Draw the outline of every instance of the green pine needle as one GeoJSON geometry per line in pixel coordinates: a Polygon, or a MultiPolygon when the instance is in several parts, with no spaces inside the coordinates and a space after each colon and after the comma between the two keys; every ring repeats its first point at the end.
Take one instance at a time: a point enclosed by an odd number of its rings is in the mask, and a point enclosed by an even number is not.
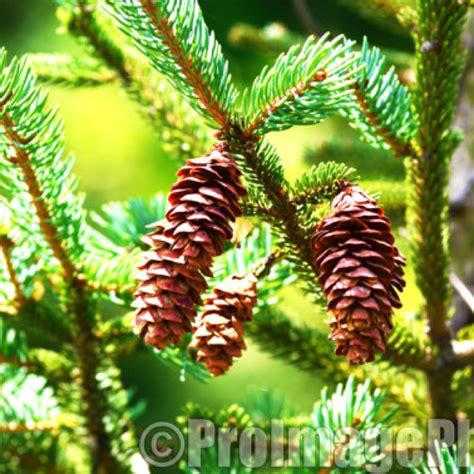
{"type": "Polygon", "coordinates": [[[50,109],[47,104],[48,96],[38,87],[36,78],[24,60],[13,59],[9,64],[4,49],[0,54],[0,123],[2,127],[0,137],[0,169],[3,178],[0,184],[0,191],[9,199],[4,201],[10,209],[16,226],[21,230],[22,237],[20,245],[24,243],[35,250],[36,257],[43,259],[47,256],[45,241],[41,239],[31,239],[31,232],[40,233],[38,215],[31,197],[40,202],[47,215],[42,215],[43,221],[51,224],[56,234],[50,236],[62,250],[65,260],[79,264],[84,246],[86,231],[83,197],[77,193],[78,182],[71,172],[73,161],[72,157],[63,155],[65,146],[62,121],[58,117],[56,110],[50,109]]]}
{"type": "Polygon", "coordinates": [[[355,175],[355,170],[342,163],[327,161],[312,167],[300,178],[296,182],[293,187],[293,200],[301,204],[310,205],[319,204],[334,197],[339,191],[341,187],[341,182],[346,181],[350,181],[355,175]]]}
{"type": "Polygon", "coordinates": [[[365,37],[361,52],[357,54],[359,60],[354,64],[356,81],[353,87],[354,91],[353,100],[345,105],[341,113],[348,118],[352,126],[358,130],[366,141],[375,146],[393,150],[398,155],[407,156],[415,153],[410,142],[417,132],[419,125],[419,120],[413,109],[411,95],[407,88],[400,83],[393,66],[387,70],[387,61],[378,48],[371,48],[365,37]]]}
{"type": "Polygon", "coordinates": [[[425,459],[419,467],[410,469],[412,473],[427,474],[436,474],[440,473],[447,474],[474,474],[474,467],[471,463],[469,453],[467,453],[464,459],[460,458],[457,447],[451,448],[440,445],[440,443],[436,442],[433,450],[429,455],[428,461],[425,459]]]}
{"type": "Polygon", "coordinates": [[[109,4],[124,33],[131,37],[138,48],[147,56],[153,67],[166,76],[172,83],[188,100],[191,105],[208,120],[211,125],[223,127],[228,124],[233,113],[237,96],[237,92],[231,81],[228,65],[213,32],[210,32],[205,22],[197,0],[127,0],[119,2],[109,0],[109,4]]]}
{"type": "Polygon", "coordinates": [[[245,115],[246,128],[258,134],[287,129],[294,125],[306,125],[318,123],[329,116],[336,114],[342,106],[347,105],[350,98],[350,86],[354,83],[355,58],[351,51],[353,43],[342,36],[329,40],[327,34],[318,40],[312,36],[302,45],[293,46],[286,54],[282,54],[271,68],[266,67],[255,80],[251,89],[246,90],[243,97],[243,108],[245,115]]]}
{"type": "Polygon", "coordinates": [[[41,81],[50,84],[75,87],[87,87],[104,85],[117,80],[118,78],[117,74],[106,67],[100,62],[91,58],[79,58],[69,54],[30,54],[26,56],[27,64],[41,81]]]}

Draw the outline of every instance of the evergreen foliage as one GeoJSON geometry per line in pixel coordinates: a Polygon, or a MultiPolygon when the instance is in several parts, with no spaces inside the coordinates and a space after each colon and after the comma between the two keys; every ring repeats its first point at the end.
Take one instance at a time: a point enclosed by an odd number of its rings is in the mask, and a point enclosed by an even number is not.
{"type": "Polygon", "coordinates": [[[405,156],[412,153],[410,141],[418,130],[418,119],[413,113],[410,94],[407,88],[400,83],[393,66],[386,72],[386,60],[378,48],[370,48],[367,39],[364,39],[357,66],[356,79],[354,86],[354,98],[359,104],[359,108],[351,104],[344,112],[348,117],[352,126],[359,129],[365,140],[374,145],[393,149],[395,154],[405,156]]]}
{"type": "Polygon", "coordinates": [[[216,121],[219,126],[226,125],[235,103],[237,94],[228,71],[228,65],[213,32],[209,32],[198,4],[193,0],[155,2],[150,0],[128,0],[124,2],[110,2],[125,34],[129,35],[149,59],[153,67],[168,77],[178,90],[186,96],[192,106],[212,123],[216,121]]]}
{"type": "Polygon", "coordinates": [[[115,81],[118,75],[112,70],[107,68],[100,62],[91,58],[78,58],[74,56],[66,54],[39,54],[31,54],[27,56],[27,64],[34,72],[39,80],[45,83],[50,84],[75,87],[90,87],[103,85],[115,81]]]}
{"type": "MultiPolygon", "coordinates": [[[[1,184],[1,191],[11,212],[15,227],[23,231],[24,241],[36,225],[38,235],[41,226],[46,240],[55,241],[55,257],[72,271],[73,262],[77,263],[84,248],[85,224],[82,197],[76,195],[77,181],[71,176],[72,158],[63,156],[64,148],[63,125],[54,111],[47,108],[47,97],[36,84],[36,79],[24,62],[13,59],[8,65],[6,51],[0,51],[1,76],[0,81],[0,91],[2,136],[0,142],[2,154],[0,169],[4,178],[1,184]],[[32,216],[33,209],[36,209],[37,217],[32,216]]],[[[28,239],[31,246],[38,246],[31,252],[39,257],[46,247],[39,239],[28,239]]]]}
{"type": "MultiPolygon", "coordinates": [[[[274,394],[261,395],[252,400],[248,407],[230,406],[218,413],[207,410],[197,405],[187,405],[184,413],[178,420],[183,427],[187,427],[189,419],[204,419],[211,420],[219,426],[226,426],[227,420],[233,420],[231,427],[237,430],[239,436],[245,436],[245,429],[250,433],[253,428],[261,429],[271,437],[271,420],[286,417],[288,426],[297,430],[298,436],[290,437],[290,433],[285,434],[283,439],[270,439],[271,443],[283,443],[282,453],[288,461],[288,468],[283,464],[277,469],[284,473],[308,474],[316,469],[320,472],[363,472],[365,445],[362,437],[364,433],[368,444],[371,436],[375,438],[382,427],[387,426],[392,418],[396,409],[383,413],[384,392],[372,389],[369,383],[355,384],[354,379],[350,377],[346,384],[338,384],[333,393],[329,394],[325,388],[322,392],[320,400],[316,402],[311,413],[288,417],[288,410],[283,401],[274,394]],[[318,439],[309,443],[304,434],[319,428],[328,428],[334,433],[338,433],[342,430],[347,430],[347,441],[330,439],[330,431],[318,430],[318,439]],[[342,447],[335,457],[333,452],[335,441],[342,447]],[[359,430],[360,437],[349,431],[350,427],[359,430]],[[360,468],[348,466],[361,466],[360,468]]],[[[208,472],[265,472],[271,468],[268,461],[263,465],[251,463],[245,467],[238,463],[237,452],[231,452],[230,468],[219,469],[218,458],[219,454],[218,449],[211,448],[203,452],[202,469],[208,472]]],[[[187,473],[195,473],[199,471],[183,463],[183,471],[187,473]]],[[[192,450],[190,454],[191,460],[193,455],[192,450]]],[[[383,459],[383,454],[378,460],[383,459]]]]}
{"type": "Polygon", "coordinates": [[[473,470],[470,460],[470,456],[468,454],[467,459],[463,459],[463,465],[460,461],[456,448],[454,452],[447,447],[441,446],[438,442],[435,447],[434,454],[430,455],[429,461],[424,461],[420,468],[411,469],[413,473],[431,474],[439,472],[457,474],[459,473],[472,474],[473,470]]]}
{"type": "Polygon", "coordinates": [[[359,186],[379,196],[378,201],[385,210],[393,217],[400,215],[405,211],[406,196],[405,169],[402,160],[394,160],[391,151],[382,148],[377,148],[358,140],[354,142],[354,138],[350,136],[343,139],[331,140],[317,147],[308,146],[305,152],[304,158],[308,165],[317,166],[328,161],[337,163],[337,165],[352,166],[357,172],[359,186]]]}
{"type": "MultiPolygon", "coordinates": [[[[136,472],[137,441],[134,424],[141,409],[121,382],[120,358],[138,352],[176,369],[180,377],[209,381],[210,375],[188,347],[190,334],[179,344],[159,351],[146,346],[132,331],[129,309],[135,287],[135,269],[145,246],[142,239],[151,223],[167,218],[168,204],[165,194],[106,204],[99,212],[87,212],[73,172],[73,157],[65,152],[64,126],[40,82],[69,87],[99,86],[117,81],[150,120],[164,148],[179,161],[203,155],[219,140],[241,168],[248,193],[240,202],[244,216],[237,221],[206,281],[211,289],[234,274],[251,273],[258,279],[258,297],[253,319],[244,329],[260,348],[290,364],[320,375],[327,385],[310,416],[288,418],[293,426],[376,431],[411,416],[421,421],[430,415],[455,421],[459,410],[474,412],[469,399],[474,347],[470,330],[461,331],[455,341],[448,326],[451,307],[447,182],[450,159],[461,138],[452,127],[464,57],[460,39],[468,8],[466,0],[418,0],[415,34],[417,82],[413,89],[404,85],[379,49],[364,41],[360,47],[343,35],[311,37],[281,54],[271,66],[265,67],[241,96],[231,80],[228,63],[213,32],[207,26],[197,0],[57,0],[60,24],[86,47],[84,57],[59,54],[35,54],[13,59],[0,49],[0,338],[0,433],[2,440],[1,464],[10,472],[58,472],[111,474],[136,472]],[[423,306],[397,312],[387,351],[372,366],[352,368],[335,353],[320,322],[327,311],[310,240],[333,198],[354,181],[381,195],[390,213],[408,207],[410,255],[423,306]],[[307,150],[306,158],[313,166],[292,183],[286,176],[282,158],[265,135],[299,125],[311,125],[339,115],[360,134],[366,145],[349,138],[307,150]],[[301,323],[278,305],[283,288],[299,285],[314,304],[315,322],[301,323]],[[405,158],[408,177],[405,184],[403,165],[393,155],[405,158]]],[[[217,413],[192,405],[179,421],[200,415],[227,427],[230,419],[237,428],[258,427],[268,431],[270,416],[288,416],[281,403],[269,397],[254,399],[254,408],[229,407],[217,413]]],[[[403,2],[372,1],[378,11],[412,26],[413,12],[403,2]]],[[[309,454],[330,463],[319,472],[348,472],[336,465],[342,453],[325,440],[309,454]]],[[[458,472],[455,450],[437,449],[445,472],[458,472]]],[[[349,436],[342,448],[350,447],[361,472],[365,468],[362,445],[349,436]]],[[[216,451],[207,450],[203,472],[218,472],[216,451]]],[[[288,34],[271,52],[279,51],[299,36],[288,34]]],[[[230,472],[252,472],[234,459],[230,472]]],[[[432,472],[426,463],[415,472],[432,472]]],[[[183,472],[198,472],[183,464],[183,472]]]]}
{"type": "Polygon", "coordinates": [[[355,61],[355,57],[350,54],[352,43],[340,36],[332,40],[326,35],[318,40],[312,36],[301,46],[294,46],[286,53],[281,55],[271,68],[265,68],[255,80],[251,89],[245,93],[243,103],[247,128],[261,134],[288,128],[294,125],[315,124],[334,114],[346,104],[349,91],[348,86],[354,81],[351,66],[355,61]]]}

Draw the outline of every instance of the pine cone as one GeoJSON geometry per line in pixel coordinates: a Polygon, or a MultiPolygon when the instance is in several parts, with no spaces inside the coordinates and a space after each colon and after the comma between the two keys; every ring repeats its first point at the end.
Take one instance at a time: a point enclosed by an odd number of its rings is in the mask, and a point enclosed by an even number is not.
{"type": "Polygon", "coordinates": [[[143,261],[139,267],[140,272],[136,279],[140,282],[136,292],[133,306],[137,309],[135,323],[146,342],[160,349],[166,347],[170,343],[177,344],[186,332],[190,332],[197,313],[196,307],[202,304],[200,295],[207,289],[206,276],[212,276],[211,267],[213,258],[222,254],[225,240],[231,239],[233,234],[231,224],[242,213],[237,199],[247,193],[240,182],[241,174],[231,155],[225,151],[224,144],[220,144],[207,156],[190,160],[177,173],[179,179],[172,188],[168,198],[171,205],[165,219],[152,225],[156,229],[143,239],[152,249],[145,253],[143,261]]]}
{"type": "Polygon", "coordinates": [[[214,288],[212,295],[206,301],[202,314],[195,325],[193,338],[190,347],[198,350],[197,359],[204,362],[211,373],[215,376],[221,375],[229,369],[235,357],[240,357],[246,348],[243,336],[244,330],[243,323],[252,320],[252,312],[257,300],[257,279],[252,273],[239,276],[233,276],[225,280],[214,288]]]}
{"type": "Polygon", "coordinates": [[[405,284],[403,278],[403,268],[405,260],[394,245],[394,238],[391,232],[391,223],[377,203],[356,186],[348,186],[336,196],[331,205],[332,212],[322,220],[312,240],[316,264],[320,272],[319,281],[323,288],[328,301],[328,310],[333,316],[330,324],[332,332],[329,338],[337,342],[336,354],[345,355],[351,364],[360,364],[374,360],[376,351],[384,352],[386,341],[392,327],[392,319],[393,309],[401,306],[396,290],[402,291],[405,284]]]}

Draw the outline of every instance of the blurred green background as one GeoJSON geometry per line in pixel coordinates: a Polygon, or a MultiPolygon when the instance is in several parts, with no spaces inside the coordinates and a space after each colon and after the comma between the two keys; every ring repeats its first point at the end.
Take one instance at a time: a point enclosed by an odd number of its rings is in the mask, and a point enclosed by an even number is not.
{"type": "MultiPolygon", "coordinates": [[[[86,205],[92,210],[111,200],[122,200],[135,196],[149,196],[159,191],[167,191],[173,182],[178,163],[163,151],[159,137],[117,85],[103,87],[74,89],[50,87],[51,103],[60,105],[60,114],[65,121],[68,146],[76,156],[75,170],[80,178],[81,187],[87,196],[86,205]]],[[[284,395],[296,410],[309,410],[318,396],[322,384],[316,375],[303,372],[258,350],[251,342],[248,351],[228,375],[204,385],[193,380],[181,381],[177,369],[165,367],[144,355],[131,356],[122,361],[126,386],[137,388],[136,397],[145,399],[148,407],[138,423],[143,427],[157,420],[174,420],[185,402],[192,400],[211,406],[227,405],[233,402],[242,403],[257,390],[273,390],[284,395]]],[[[281,22],[292,31],[307,36],[307,24],[299,15],[293,0],[200,0],[208,25],[216,32],[230,63],[230,67],[237,84],[242,87],[249,83],[262,67],[274,59],[271,54],[233,44],[229,39],[229,33],[237,23],[246,22],[260,28],[272,22],[281,22]]],[[[326,156],[356,164],[362,177],[374,181],[373,190],[377,189],[376,180],[384,180],[402,185],[404,173],[403,164],[383,152],[376,152],[385,159],[377,166],[370,160],[372,151],[362,146],[357,157],[332,156],[329,142],[335,138],[344,143],[353,142],[353,133],[344,122],[331,119],[316,127],[297,128],[270,136],[284,159],[289,180],[297,178],[311,160],[315,161],[326,156]],[[307,147],[313,149],[313,153],[306,153],[307,147]]],[[[83,56],[84,52],[73,39],[59,32],[52,0],[1,0],[0,19],[0,45],[5,46],[12,55],[30,52],[72,52],[83,56]]],[[[412,46],[408,35],[392,22],[378,22],[354,9],[347,0],[320,1],[308,0],[317,28],[335,34],[342,32],[359,41],[366,35],[371,43],[409,54],[412,46]]],[[[297,290],[291,289],[282,294],[283,305],[296,319],[324,325],[324,318],[297,290]]],[[[407,311],[414,311],[419,303],[419,297],[412,283],[404,297],[407,311]]],[[[399,221],[402,214],[395,206],[392,215],[399,221]]],[[[388,191],[381,190],[381,198],[389,201],[388,191]]]]}

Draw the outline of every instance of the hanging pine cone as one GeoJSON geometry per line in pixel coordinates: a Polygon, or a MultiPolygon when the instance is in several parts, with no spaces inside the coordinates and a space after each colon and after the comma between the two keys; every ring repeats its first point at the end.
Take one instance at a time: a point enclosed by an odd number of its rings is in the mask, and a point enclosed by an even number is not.
{"type": "Polygon", "coordinates": [[[160,349],[164,348],[170,343],[177,344],[186,332],[190,332],[197,313],[196,307],[202,304],[200,295],[207,289],[205,276],[212,276],[211,269],[213,258],[223,253],[224,241],[232,239],[231,223],[242,214],[237,199],[247,193],[240,182],[241,174],[231,155],[225,149],[225,144],[219,144],[212,152],[204,157],[189,160],[177,173],[179,179],[172,188],[168,198],[171,206],[166,215],[166,219],[152,225],[156,229],[143,239],[153,249],[145,253],[143,261],[139,267],[140,272],[136,279],[140,282],[136,292],[133,306],[137,309],[135,323],[146,342],[160,349]]]}
{"type": "Polygon", "coordinates": [[[202,314],[195,325],[193,337],[190,347],[198,350],[197,359],[204,362],[211,373],[215,376],[221,375],[227,371],[232,364],[234,358],[241,356],[242,352],[246,347],[243,337],[244,329],[243,324],[252,319],[252,312],[257,300],[257,277],[250,273],[239,276],[233,276],[225,280],[214,288],[212,295],[206,301],[202,314]]]}
{"type": "Polygon", "coordinates": [[[392,327],[393,308],[401,306],[396,290],[401,291],[405,284],[403,278],[403,268],[405,261],[394,244],[390,221],[379,206],[358,187],[349,185],[338,194],[331,204],[331,213],[322,220],[312,240],[316,264],[320,272],[319,281],[323,288],[328,301],[328,311],[334,316],[330,323],[332,330],[330,338],[336,342],[336,354],[345,356],[353,365],[373,361],[376,351],[384,352],[386,340],[392,327]]]}

